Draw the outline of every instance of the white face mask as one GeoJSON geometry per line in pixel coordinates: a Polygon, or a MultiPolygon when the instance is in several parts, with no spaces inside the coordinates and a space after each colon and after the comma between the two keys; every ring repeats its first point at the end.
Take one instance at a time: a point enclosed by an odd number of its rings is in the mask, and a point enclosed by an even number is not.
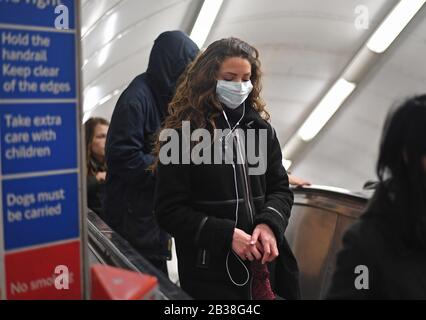
{"type": "Polygon", "coordinates": [[[235,82],[222,80],[218,80],[217,83],[216,92],[220,101],[226,105],[229,109],[235,109],[239,107],[247,98],[250,94],[253,89],[253,86],[250,80],[243,82],[235,82]]]}

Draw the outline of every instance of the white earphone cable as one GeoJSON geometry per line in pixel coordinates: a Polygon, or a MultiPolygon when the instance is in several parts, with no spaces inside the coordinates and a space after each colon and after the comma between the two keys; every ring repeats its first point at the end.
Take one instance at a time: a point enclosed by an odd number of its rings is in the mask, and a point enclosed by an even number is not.
{"type": "MultiPolygon", "coordinates": [[[[228,276],[231,281],[235,286],[242,287],[248,283],[250,279],[250,274],[248,269],[244,263],[238,255],[231,249],[227,252],[226,263],[226,268],[228,276]],[[231,251],[244,268],[247,276],[245,281],[242,283],[237,283],[233,278],[230,271],[229,266],[229,258],[231,251]]],[[[239,199],[238,192],[237,176],[236,172],[235,163],[233,162],[232,164],[234,176],[234,185],[235,187],[236,201],[235,220],[234,229],[237,227],[238,221],[239,199]]],[[[226,145],[228,138],[234,131],[244,117],[245,115],[245,102],[244,104],[243,115],[233,128],[230,124],[227,116],[225,111],[223,109],[223,114],[231,132],[225,136],[225,145],[226,145]]],[[[238,137],[237,138],[237,144],[239,144],[238,137]]]]}

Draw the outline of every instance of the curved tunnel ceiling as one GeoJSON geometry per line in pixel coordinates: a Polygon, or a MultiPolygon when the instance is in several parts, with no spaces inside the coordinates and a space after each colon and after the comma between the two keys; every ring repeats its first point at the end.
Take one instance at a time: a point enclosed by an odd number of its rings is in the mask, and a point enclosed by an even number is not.
{"type": "MultiPolygon", "coordinates": [[[[205,44],[224,37],[234,36],[242,38],[259,49],[264,72],[263,85],[263,96],[266,101],[282,145],[296,132],[318,101],[330,87],[376,28],[397,2],[396,0],[366,0],[361,3],[368,9],[369,17],[369,29],[355,29],[355,8],[360,4],[359,0],[326,0],[322,1],[278,0],[225,0],[205,44]]],[[[395,101],[413,94],[424,92],[426,88],[426,65],[423,60],[426,55],[426,7],[423,7],[393,45],[380,58],[351,96],[324,129],[295,160],[291,169],[293,173],[314,183],[341,187],[359,191],[366,180],[374,179],[374,168],[382,125],[386,114],[395,101]]],[[[153,41],[161,32],[174,29],[189,30],[200,4],[200,0],[84,0],[82,4],[83,79],[85,99],[85,117],[94,116],[110,117],[120,92],[135,76],[145,70],[153,41]]]]}

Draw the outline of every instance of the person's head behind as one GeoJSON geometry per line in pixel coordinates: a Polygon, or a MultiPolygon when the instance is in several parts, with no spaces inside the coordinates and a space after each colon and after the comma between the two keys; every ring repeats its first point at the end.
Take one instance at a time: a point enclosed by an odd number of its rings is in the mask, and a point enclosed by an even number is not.
{"type": "Polygon", "coordinates": [[[93,162],[100,163],[98,164],[104,165],[105,159],[105,145],[107,133],[109,125],[108,121],[102,118],[96,117],[87,120],[85,124],[86,153],[86,159],[87,165],[88,175],[94,175],[96,174],[93,162]]]}
{"type": "Polygon", "coordinates": [[[262,115],[265,119],[269,119],[269,115],[266,111],[265,104],[260,96],[261,88],[261,75],[259,55],[258,50],[242,40],[235,38],[227,38],[216,41],[209,45],[205,51],[201,52],[188,68],[180,80],[175,96],[169,105],[169,117],[166,119],[165,128],[180,128],[183,120],[190,120],[192,128],[206,128],[211,129],[215,128],[214,119],[222,112],[223,108],[218,98],[216,91],[217,81],[221,80],[237,82],[252,81],[253,89],[247,99],[246,104],[251,106],[262,115]]]}
{"type": "Polygon", "coordinates": [[[415,242],[426,248],[426,94],[409,99],[390,113],[385,123],[381,142],[379,158],[377,164],[377,174],[381,183],[389,193],[393,194],[396,211],[400,214],[398,218],[406,238],[411,243],[415,242]]]}
{"type": "Polygon", "coordinates": [[[184,33],[180,31],[167,31],[160,34],[155,41],[150,54],[148,66],[146,73],[149,79],[153,91],[156,98],[159,110],[164,117],[167,107],[175,91],[177,81],[186,68],[195,58],[199,51],[197,45],[184,33]]]}

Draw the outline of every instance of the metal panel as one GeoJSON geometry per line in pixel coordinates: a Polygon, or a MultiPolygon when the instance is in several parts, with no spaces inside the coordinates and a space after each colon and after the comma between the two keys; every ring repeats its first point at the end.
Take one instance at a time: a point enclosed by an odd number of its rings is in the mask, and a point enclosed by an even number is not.
{"type": "Polygon", "coordinates": [[[301,189],[294,189],[295,200],[289,224],[286,233],[286,237],[298,261],[300,272],[300,280],[302,299],[320,299],[324,297],[330,284],[332,274],[334,270],[336,256],[341,247],[341,240],[345,231],[362,213],[367,202],[366,196],[340,192],[325,188],[310,187],[301,189]]]}

